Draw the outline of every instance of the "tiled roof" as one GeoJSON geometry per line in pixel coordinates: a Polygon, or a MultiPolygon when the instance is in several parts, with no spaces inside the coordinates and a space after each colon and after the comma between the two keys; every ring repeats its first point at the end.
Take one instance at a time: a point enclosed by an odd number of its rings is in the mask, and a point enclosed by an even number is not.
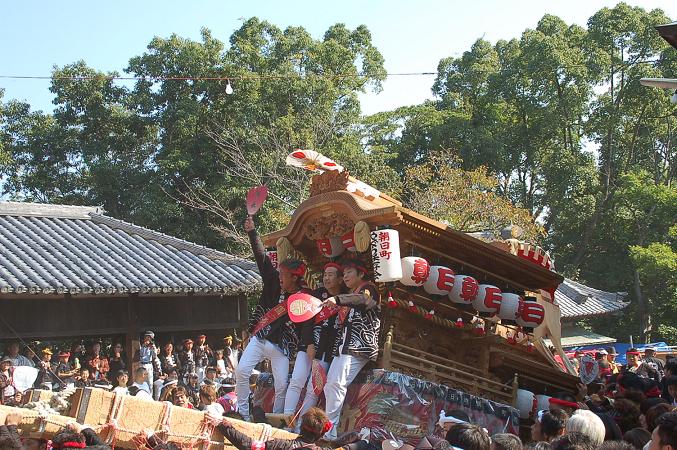
{"type": "Polygon", "coordinates": [[[559,304],[562,318],[579,318],[610,313],[624,308],[629,304],[625,300],[626,294],[620,293],[612,293],[594,289],[569,279],[565,278],[564,282],[559,286],[555,293],[555,300],[559,304]]]}
{"type": "Polygon", "coordinates": [[[125,293],[160,294],[164,293],[225,294],[231,295],[259,289],[261,280],[255,264],[246,260],[103,215],[101,208],[9,202],[0,202],[0,294],[16,293],[51,294],[105,294],[109,295],[125,293]]]}

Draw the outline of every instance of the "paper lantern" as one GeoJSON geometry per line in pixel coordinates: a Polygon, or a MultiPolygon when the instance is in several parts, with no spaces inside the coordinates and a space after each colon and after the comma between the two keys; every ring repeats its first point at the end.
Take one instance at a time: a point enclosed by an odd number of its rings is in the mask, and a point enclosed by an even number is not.
{"type": "Polygon", "coordinates": [[[515,406],[519,413],[521,419],[528,419],[534,416],[536,412],[537,405],[537,401],[536,397],[532,392],[522,389],[518,389],[516,399],[515,406]]]}
{"type": "Polygon", "coordinates": [[[536,395],[537,402],[537,406],[536,411],[544,410],[547,411],[550,409],[550,398],[552,397],[545,395],[536,395]]]}
{"type": "Polygon", "coordinates": [[[333,258],[337,257],[343,253],[345,249],[342,243],[341,238],[337,237],[333,237],[326,239],[321,239],[316,241],[317,247],[322,255],[328,258],[333,258]]]}
{"type": "Polygon", "coordinates": [[[545,314],[545,308],[535,300],[531,299],[525,298],[521,305],[520,313],[516,320],[517,324],[525,328],[535,328],[543,322],[545,314]]]}
{"type": "Polygon", "coordinates": [[[389,229],[384,229],[371,232],[371,247],[374,276],[375,282],[388,282],[397,281],[402,278],[402,269],[400,257],[399,234],[397,230],[389,229]]]}
{"type": "Polygon", "coordinates": [[[501,293],[501,301],[500,308],[498,312],[499,318],[506,321],[515,321],[519,315],[520,311],[520,307],[523,300],[519,295],[512,293],[501,293]]]}
{"type": "Polygon", "coordinates": [[[478,294],[472,301],[472,305],[478,312],[492,315],[497,313],[499,311],[501,304],[501,291],[497,286],[481,284],[478,289],[478,294]]]}
{"type": "Polygon", "coordinates": [[[274,251],[267,251],[266,254],[271,262],[272,266],[276,269],[278,269],[278,264],[279,264],[277,251],[272,250],[274,251]]]}
{"type": "Polygon", "coordinates": [[[477,296],[479,285],[476,279],[468,275],[455,275],[453,286],[448,296],[452,303],[467,305],[471,304],[472,300],[477,296]]]}
{"type": "Polygon", "coordinates": [[[412,286],[417,287],[423,285],[429,277],[430,269],[429,263],[425,259],[418,257],[406,257],[401,259],[402,275],[401,283],[406,286],[412,286]]]}
{"type": "Polygon", "coordinates": [[[430,275],[423,286],[426,292],[432,295],[448,295],[454,286],[455,279],[453,270],[447,267],[441,266],[432,266],[430,269],[430,275]]]}

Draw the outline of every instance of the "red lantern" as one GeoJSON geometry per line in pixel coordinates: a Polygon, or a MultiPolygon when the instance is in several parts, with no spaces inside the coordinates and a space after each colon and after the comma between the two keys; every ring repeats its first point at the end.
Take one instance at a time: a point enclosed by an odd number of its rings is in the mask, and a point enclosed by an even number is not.
{"type": "Polygon", "coordinates": [[[357,252],[354,235],[354,230],[351,230],[345,234],[340,238],[343,246],[345,249],[351,252],[357,252]]]}
{"type": "Polygon", "coordinates": [[[501,293],[500,289],[494,286],[481,284],[483,285],[479,285],[478,294],[472,302],[473,307],[479,312],[492,315],[497,313],[501,306],[501,293]]]}
{"type": "Polygon", "coordinates": [[[424,318],[429,320],[433,320],[432,319],[435,313],[434,309],[432,309],[424,315],[424,318]]]}
{"type": "Polygon", "coordinates": [[[476,279],[468,275],[455,275],[453,286],[448,296],[452,303],[467,305],[471,304],[472,300],[478,295],[479,284],[476,279]]]}
{"type": "Polygon", "coordinates": [[[525,328],[535,328],[543,322],[545,314],[545,308],[535,300],[526,298],[523,300],[519,316],[516,320],[517,324],[525,328]]]}
{"type": "Polygon", "coordinates": [[[345,249],[339,237],[333,237],[326,239],[321,239],[316,241],[318,249],[322,255],[328,258],[333,258],[337,257],[342,254],[345,249]]]}
{"type": "Polygon", "coordinates": [[[453,289],[455,280],[454,271],[447,267],[441,266],[432,266],[430,269],[430,274],[427,280],[423,286],[426,292],[432,295],[448,295],[451,290],[453,289]]]}
{"type": "Polygon", "coordinates": [[[423,285],[429,277],[430,271],[429,263],[425,259],[418,257],[406,257],[401,259],[402,271],[402,279],[399,281],[404,285],[417,287],[423,285]]]}
{"type": "Polygon", "coordinates": [[[397,308],[398,307],[398,303],[395,301],[390,292],[388,292],[388,300],[387,304],[388,308],[393,309],[397,308]]]}
{"type": "Polygon", "coordinates": [[[417,307],[415,305],[412,301],[408,301],[408,305],[409,311],[413,313],[417,313],[418,311],[417,307]]]}
{"type": "Polygon", "coordinates": [[[463,328],[464,326],[464,325],[463,321],[461,317],[458,317],[455,323],[455,327],[458,328],[463,328]]]}
{"type": "Polygon", "coordinates": [[[522,297],[516,294],[512,293],[502,293],[501,296],[502,297],[500,307],[498,314],[499,318],[506,321],[515,321],[518,317],[520,312],[520,308],[522,301],[522,297]]]}
{"type": "Polygon", "coordinates": [[[484,336],[486,333],[484,327],[484,323],[481,322],[481,321],[477,321],[479,322],[476,322],[474,327],[473,329],[473,333],[478,336],[484,336]]]}

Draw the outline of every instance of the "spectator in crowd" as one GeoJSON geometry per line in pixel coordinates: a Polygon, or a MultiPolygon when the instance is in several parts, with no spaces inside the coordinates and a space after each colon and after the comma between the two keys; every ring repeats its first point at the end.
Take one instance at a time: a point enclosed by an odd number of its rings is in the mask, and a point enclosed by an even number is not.
{"type": "Polygon", "coordinates": [[[154,342],[154,332],[150,331],[145,331],[138,351],[138,355],[134,359],[138,361],[141,366],[147,370],[148,382],[149,387],[153,385],[154,379],[162,374],[162,370],[159,358],[158,357],[158,352],[154,342]]]}
{"type": "Polygon", "coordinates": [[[162,401],[171,401],[171,399],[167,400],[167,396],[166,393],[178,384],[179,375],[177,369],[169,369],[166,374],[164,381],[163,379],[163,384],[159,391],[159,395],[158,399],[162,401]]]}
{"type": "Polygon", "coordinates": [[[647,443],[651,440],[651,432],[645,429],[641,428],[634,428],[624,433],[622,440],[630,444],[637,450],[642,450],[647,443]]]}
{"type": "Polygon", "coordinates": [[[118,370],[115,374],[115,378],[116,384],[114,388],[113,387],[113,392],[125,395],[129,393],[127,386],[129,380],[129,376],[127,370],[118,370]]]}
{"type": "Polygon", "coordinates": [[[185,383],[188,383],[188,378],[190,374],[195,373],[196,369],[195,353],[193,350],[193,345],[194,343],[192,339],[184,339],[182,345],[183,343],[183,348],[179,354],[179,361],[181,369],[180,376],[181,380],[185,383]]]}
{"type": "Polygon", "coordinates": [[[101,438],[90,428],[73,421],[67,425],[64,430],[55,435],[51,442],[54,449],[81,449],[83,448],[93,450],[111,450],[111,447],[105,444],[101,438]]]}
{"type": "Polygon", "coordinates": [[[659,404],[669,404],[666,400],[662,398],[648,398],[640,403],[640,423],[643,428],[647,429],[646,415],[649,409],[659,404]]]}
{"type": "Polygon", "coordinates": [[[491,446],[491,440],[487,432],[482,428],[480,426],[468,423],[453,424],[446,434],[446,440],[453,446],[465,450],[489,450],[491,446]]]}
{"type": "Polygon", "coordinates": [[[21,440],[17,428],[22,418],[21,413],[14,412],[7,414],[0,410],[0,450],[18,450],[22,448],[21,440]]]}
{"type": "Polygon", "coordinates": [[[87,365],[90,372],[90,378],[93,380],[105,380],[110,369],[108,360],[105,356],[101,355],[101,344],[98,340],[91,344],[89,352],[86,356],[87,365]]]}
{"type": "Polygon", "coordinates": [[[589,435],[577,432],[568,432],[551,442],[552,450],[596,450],[599,444],[594,444],[589,435]]]}
{"type": "MultiPolygon", "coordinates": [[[[139,367],[135,370],[134,377],[134,381],[132,386],[137,388],[139,391],[139,393],[134,393],[131,395],[139,396],[145,398],[152,399],[151,388],[148,379],[148,370],[144,367],[139,367]]],[[[130,389],[130,393],[132,392],[130,389]]]]}
{"type": "Polygon", "coordinates": [[[221,379],[232,376],[232,372],[227,369],[226,362],[224,358],[224,349],[219,349],[215,351],[215,366],[217,374],[217,378],[221,379]]]}
{"type": "Polygon", "coordinates": [[[671,376],[677,376],[677,358],[674,358],[667,361],[664,370],[665,376],[661,383],[662,395],[661,395],[667,402],[671,404],[675,404],[676,398],[669,393],[667,386],[667,382],[671,376]]]}
{"type": "Polygon", "coordinates": [[[536,441],[538,442],[531,442],[527,444],[524,447],[523,446],[524,450],[552,450],[552,447],[550,443],[545,442],[541,441],[536,441]]]}
{"type": "Polygon", "coordinates": [[[651,441],[648,450],[677,450],[677,412],[671,412],[662,415],[657,420],[657,427],[652,431],[651,441]]]}
{"type": "Polygon", "coordinates": [[[606,359],[610,366],[612,375],[613,374],[615,374],[619,373],[620,369],[620,365],[615,361],[618,354],[617,349],[616,351],[615,347],[611,346],[606,348],[607,354],[606,359]]]}
{"type": "Polygon", "coordinates": [[[672,411],[672,406],[667,404],[659,404],[652,407],[647,411],[646,416],[646,428],[650,433],[654,430],[657,425],[657,421],[659,417],[671,411],[672,411]]]}
{"type": "Polygon", "coordinates": [[[217,369],[214,367],[210,366],[205,369],[205,377],[202,384],[204,385],[206,384],[215,386],[215,388],[218,388],[217,373],[217,369]]]}
{"type": "Polygon", "coordinates": [[[5,355],[0,361],[0,404],[5,405],[11,402],[16,392],[13,383],[13,361],[10,355],[5,355]]]}
{"type": "Polygon", "coordinates": [[[513,434],[507,433],[500,433],[494,434],[491,438],[491,443],[490,450],[522,450],[522,443],[519,437],[513,434]]]}
{"type": "MultiPolygon", "coordinates": [[[[594,413],[588,410],[584,410],[578,409],[574,413],[567,422],[566,427],[566,434],[575,433],[579,433],[588,436],[592,445],[595,447],[599,446],[605,440],[606,430],[603,421],[594,413]]],[[[555,448],[555,442],[551,443],[555,448]]]]}
{"type": "Polygon", "coordinates": [[[24,366],[35,367],[34,362],[19,353],[20,347],[19,342],[10,342],[7,347],[7,353],[3,356],[10,357],[13,367],[24,366]]]}
{"type": "Polygon", "coordinates": [[[160,359],[162,372],[166,374],[171,370],[176,370],[180,371],[180,364],[178,355],[175,354],[173,344],[172,342],[168,342],[163,346],[162,353],[160,359]]]}
{"type": "Polygon", "coordinates": [[[197,337],[197,344],[194,350],[195,354],[196,373],[198,374],[198,378],[200,383],[204,380],[206,367],[208,367],[213,359],[213,353],[210,347],[206,342],[206,335],[202,334],[197,337]]]}
{"type": "Polygon", "coordinates": [[[111,355],[109,359],[109,372],[115,376],[118,372],[122,370],[126,370],[126,364],[123,356],[122,355],[123,347],[121,343],[118,342],[113,345],[111,355]]]}
{"type": "Polygon", "coordinates": [[[201,409],[206,412],[214,416],[218,417],[222,417],[225,412],[223,407],[217,400],[217,395],[215,387],[212,385],[201,385],[199,392],[199,401],[201,409]]]}
{"type": "Polygon", "coordinates": [[[611,440],[603,442],[601,446],[596,450],[636,450],[634,446],[626,441],[618,440],[611,440]]]}
{"type": "Polygon", "coordinates": [[[549,411],[541,410],[538,413],[531,428],[531,438],[535,441],[539,441],[550,442],[564,433],[569,416],[564,410],[553,410],[549,411]]]}
{"type": "Polygon", "coordinates": [[[190,409],[194,409],[194,405],[190,402],[186,388],[183,386],[177,386],[172,393],[172,401],[173,405],[190,409]]]}
{"type": "Polygon", "coordinates": [[[88,367],[81,367],[78,374],[75,379],[75,386],[79,388],[90,387],[92,384],[90,378],[90,373],[88,367]]]}
{"type": "Polygon", "coordinates": [[[35,384],[39,389],[51,390],[55,382],[54,373],[54,369],[56,369],[56,365],[51,363],[51,360],[53,353],[49,348],[45,348],[41,351],[42,357],[38,366],[39,372],[35,384]]]}
{"type": "Polygon", "coordinates": [[[73,367],[71,363],[69,363],[69,359],[71,355],[70,352],[64,351],[60,351],[58,355],[58,362],[56,366],[55,372],[58,379],[59,387],[62,388],[69,384],[74,383],[74,377],[79,371],[73,367]]]}
{"type": "Polygon", "coordinates": [[[235,392],[235,380],[232,378],[227,378],[223,380],[223,381],[219,390],[219,397],[217,401],[223,406],[225,414],[232,412],[238,412],[237,405],[237,398],[235,392]]]}
{"type": "Polygon", "coordinates": [[[630,430],[641,426],[640,419],[641,412],[638,405],[629,400],[620,398],[615,401],[613,407],[613,417],[623,433],[624,433],[630,430]]]}
{"type": "Polygon", "coordinates": [[[189,400],[196,408],[199,404],[199,378],[196,373],[188,374],[188,382],[185,386],[189,400]]]}
{"type": "Polygon", "coordinates": [[[644,364],[642,360],[640,351],[636,348],[632,347],[626,351],[626,356],[627,362],[626,371],[637,374],[641,377],[648,378],[652,378],[657,377],[657,371],[649,364],[644,364]]]}
{"type": "Polygon", "coordinates": [[[655,372],[654,379],[659,383],[664,375],[664,364],[662,360],[656,357],[656,351],[655,347],[646,347],[644,350],[643,364],[646,364],[652,368],[655,372]]]}
{"type": "Polygon", "coordinates": [[[677,406],[677,375],[670,375],[672,376],[666,377],[665,384],[667,388],[669,397],[672,399],[672,406],[677,406]]]}

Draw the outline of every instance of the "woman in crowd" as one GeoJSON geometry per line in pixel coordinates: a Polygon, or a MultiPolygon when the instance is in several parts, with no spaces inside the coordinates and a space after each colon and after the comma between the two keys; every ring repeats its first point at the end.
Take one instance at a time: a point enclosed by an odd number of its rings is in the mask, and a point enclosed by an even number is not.
{"type": "Polygon", "coordinates": [[[556,438],[564,434],[569,416],[564,410],[558,409],[560,410],[552,410],[548,411],[544,410],[539,411],[531,428],[531,437],[533,441],[537,441],[550,442],[556,438]]]}
{"type": "Polygon", "coordinates": [[[200,405],[202,410],[214,416],[219,417],[223,416],[225,411],[222,405],[216,401],[217,399],[217,395],[215,387],[212,385],[201,385],[199,392],[199,399],[200,405]]]}
{"type": "Polygon", "coordinates": [[[109,372],[115,376],[118,372],[122,370],[126,370],[126,364],[124,358],[122,354],[123,350],[122,343],[116,342],[112,348],[111,355],[109,359],[109,372]]]}

